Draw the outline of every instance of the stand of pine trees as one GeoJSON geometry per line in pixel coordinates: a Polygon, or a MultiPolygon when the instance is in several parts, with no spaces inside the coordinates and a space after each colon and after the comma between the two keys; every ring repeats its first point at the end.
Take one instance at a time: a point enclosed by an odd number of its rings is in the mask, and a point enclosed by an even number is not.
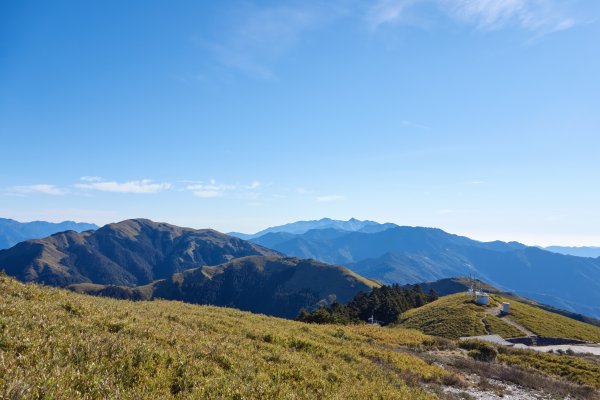
{"type": "Polygon", "coordinates": [[[330,306],[317,308],[310,312],[302,309],[296,319],[303,322],[316,323],[343,324],[366,322],[372,315],[379,324],[384,325],[396,322],[400,314],[410,309],[419,307],[438,298],[434,290],[430,290],[428,294],[424,293],[419,285],[402,286],[398,285],[391,285],[373,289],[370,293],[361,292],[357,295],[347,304],[334,303],[330,306]]]}

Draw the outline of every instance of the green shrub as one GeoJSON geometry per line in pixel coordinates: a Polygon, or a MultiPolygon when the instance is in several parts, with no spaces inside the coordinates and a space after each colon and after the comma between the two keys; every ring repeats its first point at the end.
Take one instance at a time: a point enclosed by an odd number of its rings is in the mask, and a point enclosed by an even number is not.
{"type": "Polygon", "coordinates": [[[468,355],[474,359],[479,361],[490,362],[495,360],[498,355],[497,349],[492,345],[488,343],[480,341],[472,340],[466,341],[461,341],[459,345],[462,349],[469,350],[468,355]]]}

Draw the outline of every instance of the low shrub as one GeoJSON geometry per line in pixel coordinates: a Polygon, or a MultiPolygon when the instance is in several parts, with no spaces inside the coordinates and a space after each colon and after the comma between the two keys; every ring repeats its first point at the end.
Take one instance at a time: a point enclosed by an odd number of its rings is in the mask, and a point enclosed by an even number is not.
{"type": "Polygon", "coordinates": [[[495,360],[498,355],[498,351],[494,346],[490,344],[485,342],[472,340],[466,341],[461,341],[459,345],[462,349],[469,350],[468,355],[474,359],[479,361],[490,362],[495,360]]]}

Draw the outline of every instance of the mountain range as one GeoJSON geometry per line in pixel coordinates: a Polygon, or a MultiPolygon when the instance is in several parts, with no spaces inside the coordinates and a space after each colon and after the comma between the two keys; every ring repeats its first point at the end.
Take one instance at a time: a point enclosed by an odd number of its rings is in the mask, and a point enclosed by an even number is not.
{"type": "Polygon", "coordinates": [[[580,257],[586,257],[595,258],[600,257],[600,247],[590,246],[579,246],[581,247],[573,246],[549,246],[542,249],[560,254],[577,256],[580,257]]]}
{"type": "Polygon", "coordinates": [[[470,275],[490,283],[505,291],[509,291],[557,307],[598,318],[600,317],[600,258],[586,258],[559,254],[515,242],[482,242],[445,232],[441,229],[381,224],[380,229],[371,227],[372,232],[350,231],[333,228],[331,223],[323,228],[312,229],[303,233],[277,232],[270,231],[261,236],[251,238],[250,241],[273,249],[290,256],[313,259],[328,263],[342,265],[363,276],[388,284],[395,283],[404,284],[470,275]]]}
{"type": "Polygon", "coordinates": [[[263,312],[267,306],[252,303],[247,296],[257,287],[265,287],[264,302],[275,301],[282,304],[277,315],[288,315],[300,304],[312,305],[328,298],[347,299],[342,293],[356,293],[369,288],[373,280],[386,284],[407,284],[470,275],[495,286],[504,292],[511,292],[554,307],[596,318],[600,318],[600,258],[568,256],[513,242],[482,242],[445,232],[441,229],[380,224],[372,221],[322,219],[317,221],[303,221],[267,229],[252,236],[249,241],[208,229],[195,230],[143,219],[133,219],[82,232],[69,231],[57,233],[45,238],[28,240],[0,252],[0,269],[22,281],[43,283],[58,286],[86,284],[76,290],[119,297],[144,299],[160,297],[205,303],[210,302],[263,312]],[[309,266],[315,271],[308,285],[295,287],[295,291],[288,291],[290,263],[298,268],[309,266]],[[323,263],[346,267],[331,267],[338,272],[335,279],[323,272],[329,271],[323,263]],[[309,292],[320,285],[334,285],[344,284],[328,292],[320,289],[309,292]],[[295,306],[287,308],[283,305],[286,301],[295,306]]]}
{"type": "Polygon", "coordinates": [[[158,298],[233,307],[254,312],[289,318],[295,317],[302,308],[311,308],[336,301],[346,302],[361,291],[367,291],[380,284],[363,278],[343,267],[329,265],[315,261],[281,257],[281,253],[250,242],[209,229],[198,230],[142,219],[134,219],[104,226],[96,230],[79,233],[72,231],[58,233],[43,239],[34,239],[22,242],[9,249],[0,251],[0,269],[24,282],[34,282],[57,286],[66,286],[77,292],[134,300],[149,300],[158,298]]]}
{"type": "Polygon", "coordinates": [[[365,220],[363,221],[353,218],[349,219],[348,221],[336,220],[328,218],[323,218],[319,220],[303,221],[299,221],[278,226],[267,228],[254,234],[248,234],[236,232],[231,232],[227,234],[247,240],[254,238],[261,237],[269,233],[278,233],[282,232],[296,234],[302,234],[312,230],[332,229],[337,230],[355,232],[355,231],[372,233],[398,226],[392,223],[387,223],[381,224],[374,221],[365,220]]]}
{"type": "Polygon", "coordinates": [[[207,304],[237,308],[241,310],[287,318],[295,318],[302,308],[310,309],[322,304],[337,302],[345,303],[362,291],[368,291],[379,284],[363,278],[342,267],[329,265],[311,260],[304,260],[293,258],[250,256],[235,259],[217,266],[205,266],[174,274],[170,278],[156,281],[149,285],[133,288],[118,286],[106,286],[90,284],[70,285],[69,289],[77,292],[124,299],[143,300],[162,299],[183,301],[196,304],[207,304]]]}
{"type": "Polygon", "coordinates": [[[9,248],[25,240],[43,238],[56,233],[70,230],[79,232],[98,229],[98,225],[87,223],[79,223],[71,221],[66,221],[58,223],[54,223],[42,221],[36,221],[23,223],[10,219],[0,218],[0,249],[4,249],[9,248]]]}
{"type": "Polygon", "coordinates": [[[208,229],[198,230],[142,219],[135,219],[106,225],[94,231],[87,231],[80,233],[73,231],[61,232],[43,239],[35,239],[22,242],[9,249],[0,251],[0,269],[24,282],[32,281],[51,285],[60,286],[77,283],[90,283],[120,285],[146,285],[158,279],[165,279],[176,273],[206,265],[218,265],[235,258],[254,255],[279,256],[277,252],[249,242],[208,229]]]}

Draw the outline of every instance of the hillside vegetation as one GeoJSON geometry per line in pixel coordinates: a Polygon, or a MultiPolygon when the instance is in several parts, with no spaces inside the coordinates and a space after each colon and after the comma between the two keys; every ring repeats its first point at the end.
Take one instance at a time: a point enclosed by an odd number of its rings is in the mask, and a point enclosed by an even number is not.
{"type": "Polygon", "coordinates": [[[492,298],[496,301],[509,301],[511,304],[511,309],[510,318],[511,318],[536,334],[541,336],[558,337],[563,337],[595,342],[600,344],[600,327],[571,319],[561,315],[522,303],[508,300],[500,296],[493,295],[492,298]]]}
{"type": "Polygon", "coordinates": [[[455,339],[464,336],[473,336],[491,334],[498,334],[504,337],[524,336],[522,332],[498,318],[491,315],[486,315],[483,307],[474,304],[470,296],[461,293],[442,297],[435,301],[418,308],[412,309],[402,314],[399,320],[399,326],[418,329],[428,334],[455,339]]]}
{"type": "Polygon", "coordinates": [[[508,318],[520,324],[537,335],[578,339],[587,341],[600,342],[600,328],[589,324],[578,321],[519,302],[495,295],[490,296],[490,307],[477,306],[465,292],[442,297],[437,300],[422,307],[410,310],[402,314],[399,320],[399,327],[418,329],[428,334],[454,338],[490,334],[497,334],[506,338],[510,337],[525,336],[524,332],[497,317],[486,312],[506,301],[510,302],[511,312],[508,318]]]}
{"type": "Polygon", "coordinates": [[[58,289],[20,283],[0,275],[0,398],[167,398],[174,396],[181,398],[293,399],[344,398],[427,399],[435,397],[414,386],[406,386],[403,377],[408,376],[413,380],[433,383],[448,379],[450,372],[427,363],[415,355],[397,351],[399,345],[408,348],[424,345],[432,338],[413,330],[376,328],[363,325],[351,326],[312,325],[242,312],[237,310],[164,301],[134,302],[82,295],[58,289]]]}
{"type": "Polygon", "coordinates": [[[503,291],[495,287],[480,280],[474,280],[468,277],[457,277],[455,278],[448,278],[435,281],[419,283],[423,291],[427,292],[432,289],[440,296],[467,292],[473,283],[478,288],[490,294],[496,294],[508,299],[516,301],[549,311],[573,319],[595,325],[600,327],[600,320],[596,319],[577,313],[543,304],[531,299],[519,296],[513,293],[503,291]]]}
{"type": "Polygon", "coordinates": [[[457,399],[447,391],[474,390],[484,394],[499,390],[489,385],[488,378],[519,385],[534,393],[546,393],[558,398],[599,399],[600,373],[598,360],[567,356],[538,356],[530,352],[517,352],[501,348],[490,350],[498,358],[483,362],[470,358],[472,351],[457,349],[454,342],[429,336],[414,330],[398,328],[381,328],[364,325],[316,325],[252,314],[233,309],[156,300],[135,302],[83,295],[59,289],[21,283],[0,274],[0,399],[167,399],[436,399],[457,399]]]}
{"type": "Polygon", "coordinates": [[[303,307],[311,309],[321,304],[329,304],[335,301],[345,303],[361,292],[368,292],[379,284],[361,277],[343,267],[328,265],[312,260],[303,260],[286,257],[249,256],[235,259],[221,265],[200,267],[175,274],[168,279],[156,281],[149,285],[136,287],[106,286],[87,284],[72,285],[68,288],[77,292],[122,299],[139,300],[163,299],[184,301],[190,303],[233,307],[252,312],[287,318],[295,318],[303,307]]]}
{"type": "Polygon", "coordinates": [[[309,313],[304,309],[298,316],[296,320],[312,323],[337,323],[342,324],[366,322],[373,318],[381,325],[386,325],[396,322],[400,314],[409,309],[421,306],[437,298],[435,292],[424,294],[419,286],[410,286],[402,287],[398,285],[384,286],[374,288],[369,292],[361,292],[346,304],[335,303],[329,306],[322,306],[309,313]]]}

